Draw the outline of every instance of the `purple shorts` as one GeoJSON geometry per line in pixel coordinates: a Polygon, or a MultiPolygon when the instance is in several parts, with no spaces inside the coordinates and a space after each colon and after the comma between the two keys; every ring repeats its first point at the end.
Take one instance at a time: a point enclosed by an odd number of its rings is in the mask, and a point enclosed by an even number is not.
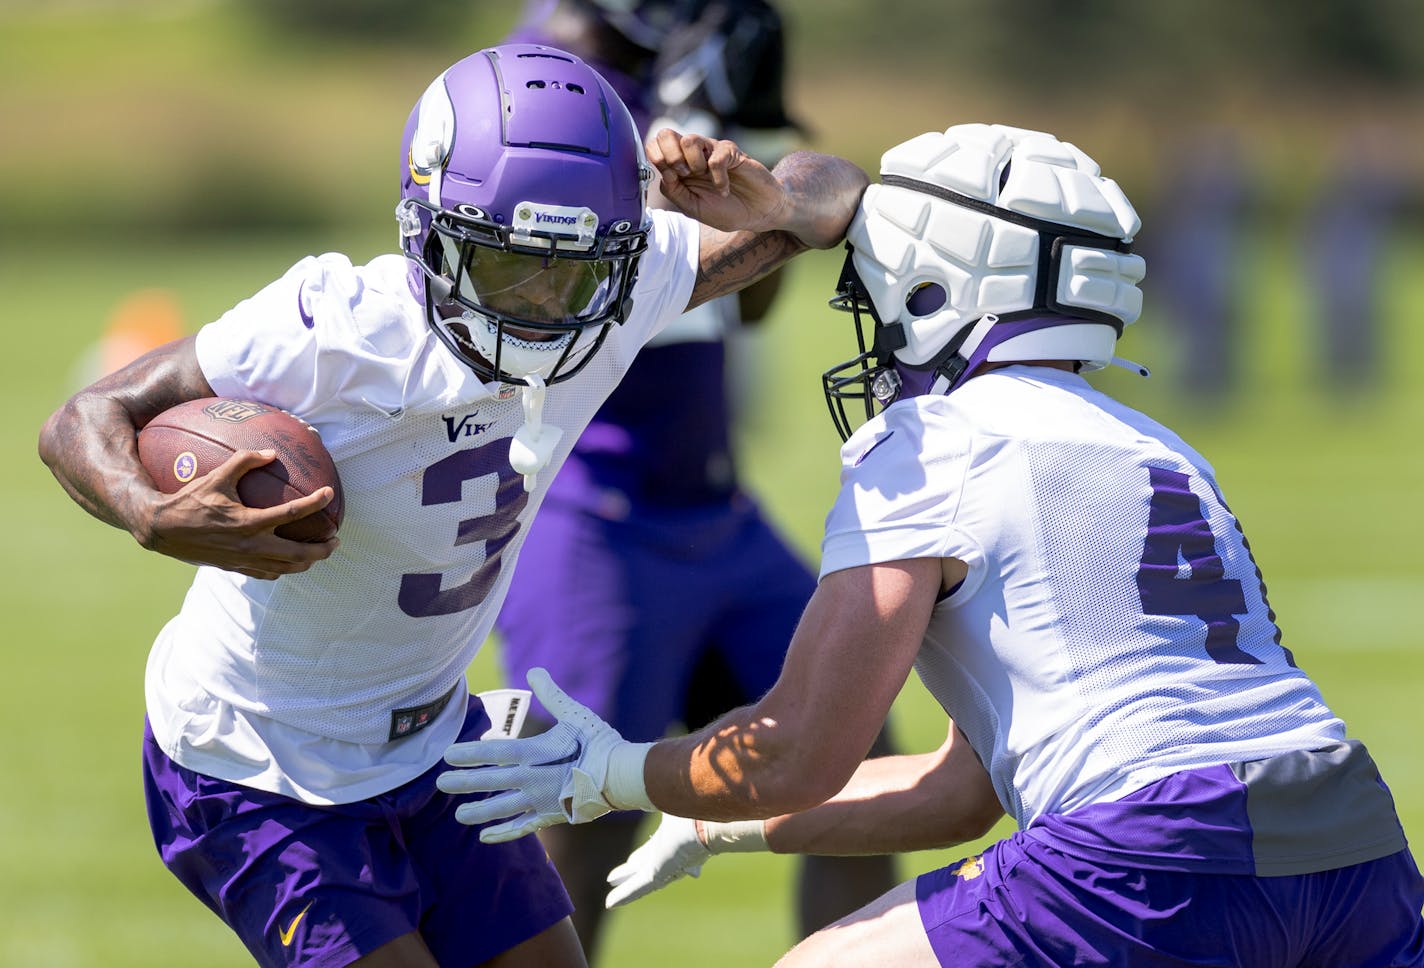
{"type": "Polygon", "coordinates": [[[1424,881],[1407,850],[1372,861],[1319,873],[1274,877],[1156,870],[1108,864],[1071,857],[1019,832],[975,856],[921,876],[915,884],[921,922],[942,966],[1131,966],[1138,968],[1201,966],[1251,966],[1255,968],[1367,968],[1371,966],[1424,966],[1424,881]]]}
{"type": "MultiPolygon", "coordinates": [[[[400,936],[417,931],[441,964],[475,965],[547,929],[570,914],[573,906],[536,836],[497,846],[480,843],[478,829],[456,822],[453,809],[469,797],[454,798],[435,789],[435,780],[443,764],[385,795],[350,804],[320,807],[202,775],[179,766],[161,751],[145,723],[144,754],[145,787],[151,827],[162,860],[181,882],[234,930],[261,966],[332,968],[345,965],[400,936]]],[[[461,740],[477,739],[490,724],[478,700],[472,698],[461,740]]]]}

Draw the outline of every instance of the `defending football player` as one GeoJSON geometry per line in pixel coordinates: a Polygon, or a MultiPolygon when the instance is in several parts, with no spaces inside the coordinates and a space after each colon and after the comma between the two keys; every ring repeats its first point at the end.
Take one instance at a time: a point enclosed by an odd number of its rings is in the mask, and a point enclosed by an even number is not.
{"type": "Polygon", "coordinates": [[[782,676],[766,697],[684,738],[629,744],[536,670],[529,681],[560,723],[541,737],[456,744],[437,786],[453,792],[507,791],[457,810],[494,842],[555,822],[585,822],[616,806],[715,820],[712,825],[673,821],[614,875],[617,900],[656,887],[725,847],[833,852],[938,847],[981,835],[1005,811],[1019,829],[984,852],[914,879],[795,947],[782,964],[800,965],[1424,965],[1424,885],[1377,767],[1285,647],[1250,547],[1206,460],[1167,427],[1095,390],[1082,374],[1111,364],[1120,332],[1139,316],[1144,262],[1130,250],[1140,221],[1121,189],[1081,150],[1044,133],[993,125],[959,125],[892,148],[852,225],[839,299],[862,326],[859,357],[826,374],[826,395],[845,442],[841,492],[827,519],[820,584],[795,635],[782,676]],[[912,667],[953,720],[937,753],[859,762],[912,667]]]}
{"type": "Polygon", "coordinates": [[[550,47],[506,44],[477,52],[442,72],[419,99],[400,140],[399,252],[356,267],[343,255],[312,257],[190,338],[168,344],[77,394],[44,425],[39,452],[66,490],[91,514],[131,533],[142,546],[201,566],[180,612],[160,633],[149,658],[143,765],[151,826],[163,862],[232,928],[262,966],[310,966],[563,965],[583,965],[564,887],[536,841],[492,847],[453,817],[457,801],[434,788],[441,753],[454,741],[482,736],[491,725],[464,672],[491,629],[527,526],[560,462],[642,344],[689,307],[752,283],[804,249],[838,243],[868,179],[849,161],[802,151],[769,171],[728,142],[662,130],[644,147],[619,96],[580,59],[550,47]],[[152,416],[181,401],[212,395],[253,398],[290,410],[318,429],[341,474],[347,514],[338,540],[306,545],[276,537],[274,528],[325,505],[327,490],[269,510],[246,509],[235,498],[235,481],[272,457],[249,450],[169,497],[157,492],[136,458],[135,434],[152,416]],[[686,214],[645,210],[645,189],[656,170],[663,195],[686,214]]]}

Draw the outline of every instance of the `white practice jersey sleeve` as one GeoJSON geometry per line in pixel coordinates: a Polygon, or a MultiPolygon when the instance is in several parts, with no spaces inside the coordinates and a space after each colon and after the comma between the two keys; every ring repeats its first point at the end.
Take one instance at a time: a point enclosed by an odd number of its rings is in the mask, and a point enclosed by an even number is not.
{"type": "Polygon", "coordinates": [[[860,429],[843,448],[842,488],[825,525],[822,574],[883,561],[952,556],[968,564],[968,577],[937,605],[915,665],[920,678],[969,739],[988,770],[1004,806],[1024,828],[1038,816],[1120,798],[1154,780],[1182,770],[1322,747],[1344,739],[1344,728],[1285,648],[1244,534],[1222,497],[1210,465],[1171,431],[1091,388],[1080,376],[1052,369],[1017,366],[976,377],[949,396],[921,396],[898,402],[860,429]]]}
{"type": "Polygon", "coordinates": [[[698,225],[677,214],[654,211],[648,251],[642,256],[629,320],[612,329],[602,349],[576,377],[548,388],[542,420],[563,430],[560,445],[530,494],[509,462],[509,442],[524,420],[517,388],[481,381],[436,339],[410,291],[405,258],[385,255],[359,268],[338,254],[304,259],[277,281],[198,332],[198,360],[215,393],[284,407],[315,426],[335,461],[346,498],[340,548],[308,571],[267,582],[208,567],[200,568],[178,615],[161,631],[149,659],[145,689],[152,728],[163,749],[180,764],[199,772],[316,803],[349,802],[390,790],[436,764],[464,721],[466,669],[492,627],[528,523],[573,443],[647,340],[683,312],[697,277],[698,225]]]}

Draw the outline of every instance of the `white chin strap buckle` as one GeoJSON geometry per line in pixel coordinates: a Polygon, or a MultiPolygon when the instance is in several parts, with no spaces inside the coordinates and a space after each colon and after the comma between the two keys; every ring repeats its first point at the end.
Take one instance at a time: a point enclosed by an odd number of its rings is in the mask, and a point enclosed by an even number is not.
{"type": "Polygon", "coordinates": [[[546,392],[546,385],[541,377],[531,374],[525,377],[527,384],[523,389],[522,403],[525,417],[524,423],[511,440],[509,457],[512,468],[524,476],[524,488],[526,492],[532,491],[535,485],[538,472],[549,464],[554,449],[564,434],[561,428],[542,423],[542,410],[546,392]]]}

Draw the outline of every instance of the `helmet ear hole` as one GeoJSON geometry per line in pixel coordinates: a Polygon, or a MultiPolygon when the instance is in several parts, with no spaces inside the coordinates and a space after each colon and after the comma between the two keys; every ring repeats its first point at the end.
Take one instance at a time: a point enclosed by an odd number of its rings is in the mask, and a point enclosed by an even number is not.
{"type": "Polygon", "coordinates": [[[937,312],[944,307],[948,300],[948,293],[939,283],[923,282],[916,285],[910,292],[905,301],[906,310],[914,317],[923,317],[937,312]]]}

